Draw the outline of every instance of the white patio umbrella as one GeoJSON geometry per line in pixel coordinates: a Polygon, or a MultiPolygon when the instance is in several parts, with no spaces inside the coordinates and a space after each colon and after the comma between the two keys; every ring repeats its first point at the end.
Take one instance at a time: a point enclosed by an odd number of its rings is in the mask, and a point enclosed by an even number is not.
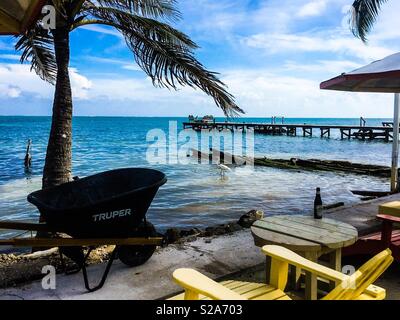
{"type": "Polygon", "coordinates": [[[348,73],[344,73],[334,78],[321,83],[320,88],[322,89],[343,91],[360,92],[394,93],[394,108],[393,131],[392,168],[391,166],[391,191],[398,191],[398,168],[399,146],[399,117],[400,101],[399,97],[400,89],[400,53],[396,53],[385,58],[377,61],[348,73]]]}

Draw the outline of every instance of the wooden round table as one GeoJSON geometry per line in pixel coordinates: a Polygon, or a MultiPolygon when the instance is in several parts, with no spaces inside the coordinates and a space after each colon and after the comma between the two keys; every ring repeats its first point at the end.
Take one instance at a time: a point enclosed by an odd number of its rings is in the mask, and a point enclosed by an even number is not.
{"type": "MultiPolygon", "coordinates": [[[[256,245],[261,247],[268,244],[280,245],[293,251],[312,261],[316,262],[321,255],[329,254],[329,261],[330,267],[341,272],[341,249],[356,242],[358,234],[357,229],[350,225],[342,222],[327,218],[319,219],[315,219],[311,216],[289,215],[275,215],[256,221],[251,228],[252,233],[256,245]]],[[[317,299],[317,280],[316,276],[306,272],[306,299],[317,299]]],[[[300,271],[295,268],[291,268],[289,283],[293,286],[297,286],[297,283],[300,276],[300,271]]],[[[267,277],[269,273],[268,267],[270,263],[269,257],[267,257],[267,277]]],[[[337,284],[331,283],[331,288],[337,284]]]]}

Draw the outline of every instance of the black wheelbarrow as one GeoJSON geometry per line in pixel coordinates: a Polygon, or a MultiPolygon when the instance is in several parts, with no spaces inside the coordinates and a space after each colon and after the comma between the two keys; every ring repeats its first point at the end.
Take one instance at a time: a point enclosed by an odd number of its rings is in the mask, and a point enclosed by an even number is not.
{"type": "Polygon", "coordinates": [[[146,213],[160,186],[166,183],[167,179],[163,173],[152,169],[130,168],[109,171],[73,181],[53,188],[37,191],[28,195],[28,201],[36,206],[46,222],[40,223],[31,223],[8,221],[0,221],[0,229],[6,229],[36,231],[43,233],[49,233],[49,237],[12,238],[0,241],[0,245],[10,245],[20,247],[58,247],[62,263],[65,267],[63,254],[74,261],[77,267],[65,273],[73,273],[82,270],[86,289],[91,292],[100,289],[105,283],[108,273],[115,258],[119,258],[123,263],[131,267],[143,264],[152,256],[157,246],[161,246],[166,244],[165,238],[157,232],[154,226],[146,220],[146,213]],[[95,247],[102,245],[115,245],[102,277],[98,285],[91,287],[87,276],[86,263],[90,253],[95,247]],[[60,233],[68,235],[60,238],[60,233]],[[84,248],[89,248],[85,254],[84,248]]]}

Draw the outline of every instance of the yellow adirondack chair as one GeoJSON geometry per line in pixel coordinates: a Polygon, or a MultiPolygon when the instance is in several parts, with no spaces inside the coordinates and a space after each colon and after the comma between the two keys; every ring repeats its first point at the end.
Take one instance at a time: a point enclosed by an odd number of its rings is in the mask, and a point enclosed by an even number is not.
{"type": "Polygon", "coordinates": [[[385,289],[372,285],[384,271],[389,267],[393,260],[390,249],[383,251],[368,261],[357,271],[353,275],[349,276],[337,271],[310,261],[283,247],[272,245],[267,245],[262,248],[263,253],[271,257],[271,271],[269,284],[256,283],[237,281],[226,281],[218,283],[195,270],[183,268],[175,270],[173,274],[173,278],[177,284],[184,288],[185,292],[169,299],[177,300],[290,300],[290,297],[283,291],[287,284],[288,274],[288,268],[289,264],[310,272],[316,275],[320,278],[336,282],[337,286],[322,299],[329,300],[381,300],[385,298],[386,294],[385,289]]]}

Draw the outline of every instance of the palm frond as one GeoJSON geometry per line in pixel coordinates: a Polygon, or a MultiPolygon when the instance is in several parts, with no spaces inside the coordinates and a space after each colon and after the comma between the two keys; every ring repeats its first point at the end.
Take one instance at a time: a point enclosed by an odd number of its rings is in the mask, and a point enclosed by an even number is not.
{"type": "Polygon", "coordinates": [[[350,23],[352,32],[355,36],[360,38],[363,42],[367,42],[367,36],[370,31],[375,23],[382,5],[388,1],[386,0],[355,0],[352,6],[352,13],[350,23]]]}
{"type": "MultiPolygon", "coordinates": [[[[197,45],[185,34],[163,22],[133,14],[117,8],[105,7],[90,7],[87,9],[81,11],[81,15],[85,15],[90,21],[90,17],[103,20],[105,22],[115,23],[118,26],[125,30],[144,29],[151,33],[154,38],[158,39],[158,41],[173,43],[184,48],[197,48],[197,45]]],[[[74,28],[85,23],[84,21],[72,27],[74,28]]]]}
{"type": "Polygon", "coordinates": [[[28,60],[31,64],[31,70],[33,69],[40,78],[50,83],[54,84],[57,76],[57,66],[53,46],[53,37],[49,31],[44,29],[37,23],[34,27],[27,31],[23,35],[19,36],[15,48],[18,51],[22,51],[20,61],[23,63],[28,60]]]}
{"type": "Polygon", "coordinates": [[[172,20],[177,20],[181,18],[181,14],[176,7],[176,0],[98,0],[99,5],[103,7],[110,7],[118,9],[134,14],[140,15],[144,17],[152,18],[156,19],[161,18],[172,20]]]}
{"type": "Polygon", "coordinates": [[[244,112],[236,103],[233,96],[227,92],[226,87],[218,78],[217,74],[206,69],[194,56],[192,49],[196,46],[186,35],[171,27],[158,21],[142,17],[112,8],[106,8],[102,7],[90,10],[90,16],[96,19],[92,21],[88,20],[83,20],[80,24],[97,23],[112,26],[119,30],[124,36],[128,46],[134,54],[137,63],[152,80],[154,85],[168,88],[177,89],[181,86],[189,86],[193,88],[199,88],[214,99],[215,103],[229,116],[244,112]]]}
{"type": "Polygon", "coordinates": [[[85,4],[86,0],[72,0],[71,5],[71,19],[75,19],[74,18],[80,11],[84,5],[84,2],[85,4]]]}
{"type": "Polygon", "coordinates": [[[134,52],[137,63],[152,80],[154,85],[164,87],[176,89],[180,86],[187,85],[195,89],[198,88],[213,98],[218,107],[220,107],[226,115],[233,116],[245,112],[236,104],[233,96],[227,92],[225,84],[217,77],[217,73],[208,70],[194,57],[192,53],[183,51],[179,47],[166,43],[161,43],[148,38],[149,35],[125,34],[126,41],[128,46],[134,52]]]}

